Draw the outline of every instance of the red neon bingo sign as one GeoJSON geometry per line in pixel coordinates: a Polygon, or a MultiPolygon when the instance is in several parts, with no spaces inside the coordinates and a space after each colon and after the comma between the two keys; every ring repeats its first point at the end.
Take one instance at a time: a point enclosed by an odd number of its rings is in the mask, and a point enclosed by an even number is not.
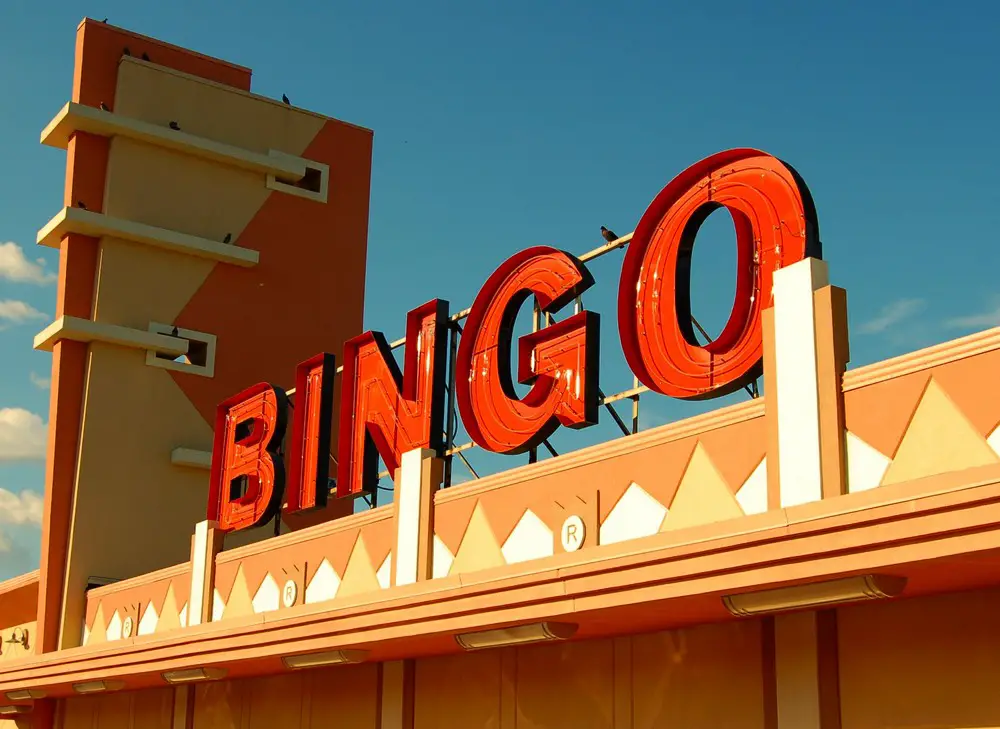
{"type": "MultiPolygon", "coordinates": [[[[763,350],[760,315],[771,303],[774,271],[808,257],[821,257],[815,208],[803,179],[787,164],[755,149],[736,149],[713,155],[682,172],[657,195],[638,223],[623,262],[618,295],[618,326],[627,363],[641,382],[655,392],[682,399],[709,399],[733,392],[760,376],[763,350]],[[720,336],[706,345],[697,343],[690,319],[690,264],[696,232],[710,213],[724,207],[735,223],[738,253],[737,288],[729,319],[720,336]]],[[[535,448],[560,426],[583,428],[598,422],[599,314],[586,310],[514,341],[513,325],[521,305],[534,296],[543,312],[555,313],[594,283],[584,263],[564,251],[539,245],[514,254],[491,275],[472,304],[457,351],[455,384],[458,412],[474,443],[489,451],[512,454],[535,448]],[[531,388],[523,399],[515,393],[514,377],[531,388]],[[509,365],[516,346],[516,373],[509,365]]],[[[283,389],[261,382],[220,404],[217,411],[208,514],[226,532],[259,525],[272,518],[285,498],[288,511],[322,508],[327,502],[333,409],[334,355],[322,353],[299,365],[296,374],[296,397],[286,470],[281,449],[290,407],[283,389]]],[[[369,331],[345,343],[336,481],[338,498],[372,490],[376,483],[379,456],[393,472],[405,452],[418,447],[441,451],[443,444],[448,317],[448,302],[434,300],[408,313],[403,372],[399,371],[382,334],[369,331]]]]}

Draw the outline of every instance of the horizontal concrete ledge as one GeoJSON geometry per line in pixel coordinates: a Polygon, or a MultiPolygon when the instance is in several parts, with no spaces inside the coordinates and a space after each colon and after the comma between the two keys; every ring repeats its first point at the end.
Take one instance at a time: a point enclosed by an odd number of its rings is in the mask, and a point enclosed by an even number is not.
{"type": "Polygon", "coordinates": [[[59,318],[36,336],[34,340],[34,349],[44,351],[51,351],[57,341],[66,340],[88,343],[99,342],[148,351],[152,350],[166,355],[179,356],[187,353],[189,344],[187,340],[146,331],[69,316],[64,316],[59,318]]]}
{"type": "Polygon", "coordinates": [[[80,208],[64,208],[37,233],[37,244],[58,249],[61,241],[67,234],[74,233],[94,237],[112,237],[194,256],[245,267],[255,266],[259,260],[258,251],[123,219],[111,217],[100,213],[80,208]]]}
{"type": "MultiPolygon", "coordinates": [[[[971,588],[995,572],[993,560],[968,560],[971,554],[987,556],[1000,550],[1000,535],[995,528],[1000,508],[999,465],[974,470],[945,474],[886,488],[891,496],[878,499],[875,491],[827,500],[820,519],[818,503],[772,513],[771,524],[724,533],[715,524],[692,528],[692,539],[666,533],[606,547],[549,557],[537,562],[482,570],[338,598],[338,603],[323,602],[232,618],[165,632],[11,660],[0,673],[0,691],[43,690],[50,697],[72,695],[72,683],[99,680],[128,680],[129,690],[162,685],[161,672],[224,664],[253,676],[276,671],[282,656],[358,646],[371,651],[371,662],[460,651],[453,635],[534,621],[579,622],[583,639],[614,635],[615,626],[626,625],[636,635],[718,619],[724,610],[719,595],[882,571],[908,577],[910,568],[922,576],[923,588],[913,595],[971,588]],[[964,565],[957,572],[945,560],[964,565]]],[[[284,547],[330,531],[330,523],[274,538],[284,547]]],[[[374,511],[343,518],[352,528],[389,517],[374,511]]],[[[242,561],[258,543],[220,554],[216,563],[242,561]]]]}
{"type": "Polygon", "coordinates": [[[191,468],[204,469],[210,469],[212,461],[212,453],[209,451],[205,451],[189,448],[179,447],[172,450],[171,455],[171,462],[173,465],[191,468]]]}
{"type": "Polygon", "coordinates": [[[41,133],[41,144],[65,150],[72,135],[78,131],[105,137],[122,136],[210,161],[262,174],[268,174],[298,182],[306,175],[307,161],[290,155],[264,154],[197,136],[183,131],[117,114],[81,104],[71,102],[66,104],[41,133]]]}

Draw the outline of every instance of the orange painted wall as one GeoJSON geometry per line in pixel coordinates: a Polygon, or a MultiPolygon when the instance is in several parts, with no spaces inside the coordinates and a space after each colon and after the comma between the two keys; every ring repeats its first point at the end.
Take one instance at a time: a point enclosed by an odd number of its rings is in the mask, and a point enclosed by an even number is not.
{"type": "Polygon", "coordinates": [[[680,727],[687,729],[764,729],[764,687],[760,621],[747,621],[614,639],[489,651],[417,661],[414,729],[467,729],[473,726],[503,729],[598,729],[680,727]]]}
{"type": "Polygon", "coordinates": [[[332,726],[350,727],[354,729],[377,729],[379,677],[377,664],[315,670],[275,677],[217,683],[197,687],[192,729],[219,729],[231,727],[242,729],[321,729],[332,726]]]}
{"type": "Polygon", "coordinates": [[[57,713],[56,724],[61,729],[156,729],[172,729],[172,721],[174,701],[174,690],[169,688],[148,691],[76,697],[62,702],[57,713]]]}
{"type": "MultiPolygon", "coordinates": [[[[562,729],[607,729],[682,726],[686,729],[765,729],[761,621],[743,621],[616,639],[478,652],[416,661],[413,729],[562,729]]],[[[380,693],[379,665],[367,664],[289,673],[278,676],[203,684],[196,687],[192,729],[313,729],[332,726],[356,729],[379,729],[380,693]]],[[[161,691],[66,699],[62,729],[114,729],[143,726],[152,729],[169,726],[169,695],[161,691]],[[128,711],[141,712],[149,723],[122,724],[128,711]]]]}
{"type": "Polygon", "coordinates": [[[840,678],[843,729],[975,729],[1000,727],[1000,620],[1000,588],[954,593],[890,603],[873,603],[839,610],[840,678]]]}

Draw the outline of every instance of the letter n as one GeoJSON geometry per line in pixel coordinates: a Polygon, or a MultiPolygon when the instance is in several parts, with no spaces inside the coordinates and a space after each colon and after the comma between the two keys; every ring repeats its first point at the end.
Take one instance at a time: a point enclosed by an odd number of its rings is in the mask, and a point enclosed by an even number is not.
{"type": "Polygon", "coordinates": [[[344,351],[338,457],[337,496],[341,497],[374,491],[378,481],[378,459],[380,455],[391,475],[395,473],[403,453],[416,448],[428,448],[440,453],[444,438],[443,425],[448,316],[448,302],[435,299],[409,313],[407,319],[403,373],[400,373],[389,346],[381,332],[368,332],[347,342],[344,351]]]}

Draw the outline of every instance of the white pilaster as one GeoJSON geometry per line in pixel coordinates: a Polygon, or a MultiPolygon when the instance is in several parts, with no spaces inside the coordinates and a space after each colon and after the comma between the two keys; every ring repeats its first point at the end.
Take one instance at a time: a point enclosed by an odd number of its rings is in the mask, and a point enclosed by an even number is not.
{"type": "Polygon", "coordinates": [[[396,481],[395,506],[395,515],[397,535],[393,561],[395,585],[412,584],[419,580],[429,578],[432,532],[431,525],[434,493],[438,486],[433,477],[434,470],[427,466],[437,455],[430,449],[414,449],[403,454],[401,460],[396,481]]]}
{"type": "Polygon", "coordinates": [[[777,391],[778,443],[778,464],[782,508],[820,500],[823,494],[819,404],[819,381],[816,344],[817,336],[814,293],[830,283],[827,264],[817,259],[809,258],[775,272],[773,285],[774,301],[774,344],[777,391]]]}

